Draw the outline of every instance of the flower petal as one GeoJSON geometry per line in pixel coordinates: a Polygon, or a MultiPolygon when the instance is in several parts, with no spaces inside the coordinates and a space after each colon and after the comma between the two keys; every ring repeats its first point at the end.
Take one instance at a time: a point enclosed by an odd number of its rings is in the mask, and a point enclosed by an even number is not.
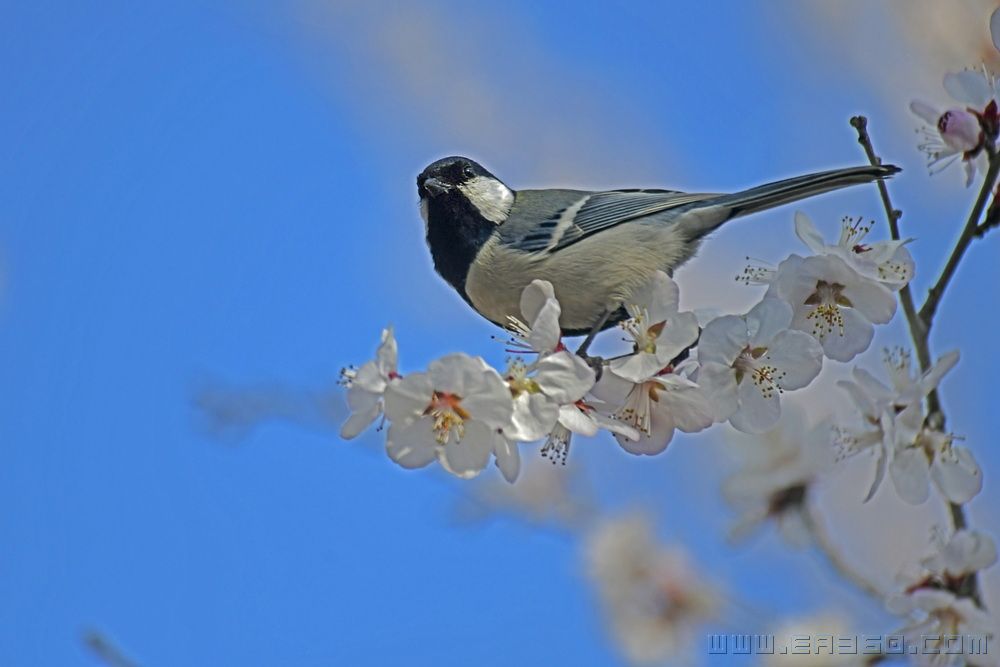
{"type": "Polygon", "coordinates": [[[393,327],[391,325],[382,331],[381,343],[376,353],[376,361],[380,371],[383,376],[396,372],[397,368],[398,354],[397,343],[394,336],[393,327]]]}
{"type": "Polygon", "coordinates": [[[996,49],[1000,51],[1000,9],[996,9],[990,16],[990,30],[993,44],[996,49]]]}
{"type": "Polygon", "coordinates": [[[698,341],[698,358],[701,363],[716,362],[730,367],[738,355],[749,343],[749,336],[746,322],[743,318],[733,315],[726,315],[710,321],[704,328],[698,341]]]}
{"type": "Polygon", "coordinates": [[[476,420],[481,421],[494,428],[504,428],[508,426],[513,412],[513,400],[507,384],[496,371],[491,369],[486,371],[480,370],[479,379],[473,382],[470,378],[467,383],[477,385],[476,392],[463,397],[462,405],[476,420]]]}
{"type": "Polygon", "coordinates": [[[434,361],[429,365],[427,373],[435,390],[465,396],[469,391],[473,391],[480,385],[484,364],[482,360],[463,353],[452,353],[434,361]]]}
{"type": "Polygon", "coordinates": [[[932,127],[936,128],[939,119],[942,113],[931,105],[919,100],[913,100],[910,104],[910,110],[932,127]]]}
{"type": "Polygon", "coordinates": [[[657,271],[649,281],[634,292],[629,303],[645,308],[649,315],[650,321],[654,323],[664,321],[674,315],[678,311],[679,291],[677,284],[664,271],[657,271]]]}
{"type": "Polygon", "coordinates": [[[739,408],[735,371],[731,367],[715,362],[710,362],[702,365],[699,370],[698,383],[708,399],[716,422],[722,422],[728,420],[739,408]]]}
{"type": "Polygon", "coordinates": [[[513,400],[514,411],[511,419],[512,425],[510,432],[511,437],[522,442],[538,440],[546,436],[554,427],[559,414],[559,405],[543,394],[523,392],[513,400]]]}
{"type": "Polygon", "coordinates": [[[806,333],[795,330],[783,330],[772,338],[765,354],[761,361],[777,368],[781,376],[779,383],[783,390],[795,390],[805,387],[819,375],[822,367],[823,350],[818,341],[806,333]]]}
{"type": "Polygon", "coordinates": [[[534,378],[542,391],[560,405],[570,404],[582,399],[595,383],[595,372],[581,358],[568,351],[563,351],[548,356],[538,361],[535,367],[536,373],[534,378]]]}
{"type": "Polygon", "coordinates": [[[973,499],[982,489],[983,477],[977,462],[968,448],[953,445],[948,454],[938,453],[931,469],[931,476],[935,484],[946,498],[952,503],[963,504],[973,499]]]}
{"type": "Polygon", "coordinates": [[[377,401],[367,410],[352,413],[348,419],[342,426],[340,432],[340,437],[344,439],[352,439],[358,435],[375,421],[381,412],[381,406],[377,401]]]}
{"type": "Polygon", "coordinates": [[[640,383],[657,374],[664,366],[656,354],[645,352],[639,352],[625,357],[612,360],[608,365],[610,371],[619,377],[634,383],[640,383]]]}
{"type": "Polygon", "coordinates": [[[660,394],[660,405],[653,408],[653,428],[655,433],[656,425],[656,415],[660,412],[669,412],[672,424],[671,429],[675,427],[684,432],[690,433],[697,432],[709,427],[715,421],[712,406],[701,389],[687,381],[682,385],[676,384],[660,394]]]}
{"type": "Polygon", "coordinates": [[[858,274],[857,280],[843,288],[843,296],[850,300],[854,308],[872,323],[884,324],[890,321],[896,312],[896,299],[891,290],[879,283],[864,278],[858,274]]]}
{"type": "Polygon", "coordinates": [[[494,437],[493,451],[495,456],[495,462],[506,480],[510,483],[514,483],[519,474],[520,468],[520,458],[518,444],[498,433],[494,437]]]}
{"type": "Polygon", "coordinates": [[[485,467],[493,450],[493,440],[495,431],[481,422],[475,421],[468,421],[465,425],[465,430],[462,439],[451,438],[443,447],[438,449],[438,460],[447,471],[463,479],[467,479],[477,476],[485,467]]]}
{"type": "Polygon", "coordinates": [[[535,279],[521,292],[520,309],[524,321],[530,324],[536,320],[541,310],[546,304],[548,300],[554,300],[555,296],[553,286],[547,281],[535,279]]]}
{"type": "Polygon", "coordinates": [[[749,335],[749,343],[751,347],[767,346],[768,342],[776,335],[790,326],[793,314],[792,308],[782,300],[773,297],[764,299],[751,309],[746,315],[747,331],[749,335]]]}
{"type": "Polygon", "coordinates": [[[930,465],[925,452],[921,447],[904,447],[897,449],[889,466],[889,472],[898,495],[907,503],[918,505],[926,501],[929,495],[929,478],[930,465]]]}
{"type": "Polygon", "coordinates": [[[777,391],[767,392],[753,382],[751,378],[747,377],[739,384],[738,393],[740,405],[739,409],[730,419],[730,424],[736,429],[746,433],[758,434],[763,433],[773,428],[780,418],[780,399],[777,391]]]}
{"type": "Polygon", "coordinates": [[[986,106],[992,95],[992,91],[984,73],[971,70],[965,70],[955,73],[947,73],[944,77],[943,84],[946,91],[957,101],[980,109],[986,106]]]}
{"type": "Polygon", "coordinates": [[[388,430],[386,441],[386,449],[389,456],[393,461],[405,468],[418,468],[426,466],[434,460],[439,446],[435,438],[433,430],[433,420],[429,418],[423,418],[415,420],[393,423],[388,430]]]}
{"type": "Polygon", "coordinates": [[[567,429],[574,433],[587,436],[592,436],[596,435],[599,429],[597,422],[593,419],[587,416],[585,412],[575,405],[564,405],[559,408],[559,413],[558,422],[567,429]]]}
{"type": "Polygon", "coordinates": [[[535,351],[546,353],[554,351],[559,344],[561,337],[561,329],[559,323],[561,308],[557,301],[550,298],[541,308],[537,316],[530,324],[530,330],[526,341],[535,351]]]}
{"type": "Polygon", "coordinates": [[[812,221],[806,214],[800,211],[796,211],[794,216],[795,232],[799,239],[814,253],[819,254],[824,252],[826,245],[824,240],[812,221]]]}
{"type": "Polygon", "coordinates": [[[391,421],[396,422],[408,420],[420,415],[425,411],[430,403],[433,391],[433,386],[428,375],[424,373],[413,373],[407,375],[398,381],[390,384],[386,389],[384,399],[386,416],[391,421]]]}
{"type": "Polygon", "coordinates": [[[694,344],[699,339],[699,329],[696,315],[692,312],[681,312],[664,321],[665,325],[656,341],[656,355],[662,365],[666,365],[686,349],[694,344]]]}

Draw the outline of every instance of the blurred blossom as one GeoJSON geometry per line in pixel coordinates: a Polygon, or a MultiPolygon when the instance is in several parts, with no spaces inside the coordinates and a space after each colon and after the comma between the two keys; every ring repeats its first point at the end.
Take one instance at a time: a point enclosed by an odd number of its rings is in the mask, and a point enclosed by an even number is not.
{"type": "Polygon", "coordinates": [[[481,477],[476,479],[469,488],[469,497],[461,499],[456,507],[456,515],[461,520],[469,521],[486,520],[502,514],[510,515],[530,523],[572,528],[582,524],[593,511],[591,500],[576,467],[567,468],[553,466],[536,458],[524,465],[517,484],[509,484],[495,477],[481,477]]]}
{"type": "MultiPolygon", "coordinates": [[[[979,68],[947,73],[944,77],[943,86],[950,96],[962,106],[939,111],[930,104],[917,100],[911,102],[910,110],[928,124],[923,130],[925,139],[918,147],[928,155],[929,167],[932,172],[939,171],[960,158],[965,166],[967,188],[973,181],[977,171],[985,170],[987,163],[986,147],[993,145],[1000,130],[997,102],[998,98],[998,81],[985,64],[979,68]]],[[[995,10],[990,18],[990,31],[994,46],[1000,44],[1000,10],[995,10]]]]}
{"type": "Polygon", "coordinates": [[[794,406],[784,412],[778,427],[761,436],[750,438],[740,437],[737,443],[744,466],[725,481],[723,494],[729,504],[741,514],[731,531],[732,538],[743,538],[766,521],[775,521],[782,536],[788,543],[798,546],[806,544],[809,539],[807,504],[813,486],[819,477],[831,469],[833,462],[830,425],[823,421],[810,428],[800,407],[794,406]]]}
{"type": "Polygon", "coordinates": [[[599,595],[612,636],[625,657],[634,665],[675,661],[679,664],[691,664],[690,648],[702,639],[699,626],[715,618],[721,605],[720,592],[693,567],[686,552],[678,547],[665,546],[656,541],[650,521],[643,514],[604,520],[588,536],[584,547],[588,573],[599,595]]]}
{"type": "MultiPolygon", "coordinates": [[[[995,623],[970,595],[969,576],[994,565],[998,557],[995,544],[988,534],[971,530],[958,530],[946,541],[935,535],[935,551],[899,576],[903,590],[887,598],[887,608],[894,613],[909,617],[910,623],[898,633],[907,635],[939,636],[932,647],[940,649],[940,635],[992,635],[995,623]]],[[[953,655],[928,655],[918,664],[939,665],[963,664],[976,665],[996,665],[995,657],[953,655]],[[955,662],[935,662],[934,659],[947,659],[955,662]],[[959,661],[963,657],[967,659],[967,664],[959,661]]]]}
{"type": "Polygon", "coordinates": [[[974,456],[968,448],[954,444],[955,436],[926,425],[926,417],[921,403],[914,403],[900,412],[896,420],[893,456],[889,466],[889,472],[899,497],[912,504],[920,504],[928,498],[931,484],[951,503],[966,504],[982,490],[982,473],[974,456]]]}
{"type": "Polygon", "coordinates": [[[808,637],[810,644],[809,652],[791,652],[784,654],[778,652],[762,656],[761,667],[859,667],[876,664],[879,656],[852,655],[845,651],[838,651],[837,637],[855,637],[846,618],[832,611],[803,617],[795,617],[784,620],[780,625],[767,632],[774,637],[775,646],[784,646],[783,642],[794,644],[794,637],[808,637]]]}
{"type": "MultiPolygon", "coordinates": [[[[899,348],[885,352],[884,363],[891,380],[891,387],[885,385],[864,368],[854,367],[852,380],[839,380],[838,385],[848,393],[859,413],[856,425],[838,428],[838,440],[844,456],[852,456],[863,451],[876,451],[876,474],[865,500],[872,498],[884,478],[886,470],[902,445],[902,461],[892,463],[893,479],[903,498],[912,502],[919,500],[917,475],[922,476],[926,490],[927,467],[913,460],[913,441],[898,442],[898,438],[914,431],[914,422],[921,424],[917,433],[922,433],[923,418],[922,403],[925,397],[936,388],[946,373],[957,363],[959,356],[957,350],[944,355],[926,372],[920,375],[913,371],[909,353],[899,348]]],[[[935,446],[928,456],[940,458],[935,478],[944,483],[950,493],[957,493],[968,486],[960,474],[955,478],[951,463],[960,463],[964,468],[969,461],[966,455],[952,451],[950,440],[946,443],[930,439],[921,442],[921,452],[924,446],[935,446]]]]}

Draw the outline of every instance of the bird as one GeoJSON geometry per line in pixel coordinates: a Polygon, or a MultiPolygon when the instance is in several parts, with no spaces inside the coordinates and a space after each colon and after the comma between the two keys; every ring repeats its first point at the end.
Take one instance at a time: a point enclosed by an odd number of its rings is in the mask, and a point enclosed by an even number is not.
{"type": "Polygon", "coordinates": [[[703,239],[727,221],[841,188],[888,178],[901,170],[892,164],[861,166],[824,171],[773,182],[730,194],[685,192],[663,189],[632,188],[595,191],[564,189],[512,189],[476,161],[462,156],[449,156],[429,164],[416,179],[427,243],[435,269],[476,312],[500,327],[509,328],[512,318],[521,319],[520,302],[521,292],[536,279],[550,282],[561,307],[559,325],[564,336],[587,335],[585,346],[599,332],[628,318],[629,297],[658,271],[671,273],[694,255],[703,239]]]}

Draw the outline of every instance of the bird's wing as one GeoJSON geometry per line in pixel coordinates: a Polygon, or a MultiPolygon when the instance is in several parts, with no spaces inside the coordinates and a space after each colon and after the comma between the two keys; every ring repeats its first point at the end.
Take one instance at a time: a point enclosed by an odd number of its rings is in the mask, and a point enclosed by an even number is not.
{"type": "Polygon", "coordinates": [[[544,211],[533,200],[532,194],[540,202],[542,191],[523,191],[518,193],[518,197],[525,196],[525,205],[517,219],[507,220],[519,233],[508,235],[510,245],[527,252],[550,251],[558,250],[599,232],[619,224],[718,196],[714,194],[699,193],[695,194],[676,191],[631,189],[599,192],[579,192],[572,199],[560,198],[564,205],[554,210],[544,211]]]}

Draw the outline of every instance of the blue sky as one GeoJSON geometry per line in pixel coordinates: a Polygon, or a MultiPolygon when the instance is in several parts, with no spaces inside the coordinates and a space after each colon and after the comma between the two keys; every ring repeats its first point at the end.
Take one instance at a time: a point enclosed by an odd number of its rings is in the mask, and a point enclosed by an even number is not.
{"type": "MultiPolygon", "coordinates": [[[[416,207],[415,174],[436,157],[457,152],[477,157],[512,185],[656,186],[719,191],[863,160],[846,119],[868,112],[880,151],[906,169],[892,185],[918,261],[917,293],[926,289],[971,197],[953,171],[929,180],[904,105],[837,59],[852,44],[829,39],[792,2],[636,3],[612,12],[575,3],[508,2],[501,11],[468,4],[174,3],[64,3],[43,1],[8,4],[0,30],[0,183],[0,448],[0,663],[14,665],[95,665],[79,640],[85,628],[100,628],[144,665],[617,664],[571,540],[512,521],[458,527],[450,517],[466,490],[433,472],[405,473],[381,455],[378,434],[347,444],[322,424],[269,423],[238,440],[211,438],[190,399],[204,387],[263,388],[270,392],[329,392],[341,366],[368,358],[385,323],[397,327],[403,369],[417,369],[443,353],[459,349],[501,361],[489,328],[432,272],[416,207]]],[[[767,535],[738,551],[721,540],[730,515],[718,497],[718,435],[681,438],[656,461],[632,459],[604,440],[578,447],[571,462],[589,470],[607,508],[650,505],[661,515],[664,536],[688,545],[705,569],[780,616],[835,603],[863,608],[866,623],[885,620],[804,555],[791,553],[767,535]]],[[[991,473],[1000,462],[993,435],[996,299],[981,288],[1000,281],[996,249],[985,242],[971,252],[941,313],[934,348],[961,347],[964,361],[947,381],[945,399],[954,430],[964,434],[986,470],[987,487],[972,509],[977,522],[996,529],[984,508],[998,500],[991,473]]],[[[691,306],[752,301],[731,286],[747,255],[778,260],[796,245],[787,208],[724,230],[678,278],[691,306]]],[[[878,199],[869,191],[828,197],[804,207],[830,235],[842,214],[879,216],[878,199]]],[[[882,68],[902,67],[905,59],[888,31],[882,68]]],[[[939,72],[930,71],[922,95],[936,100],[939,72]]],[[[898,321],[886,330],[883,343],[903,341],[898,321]]]]}

